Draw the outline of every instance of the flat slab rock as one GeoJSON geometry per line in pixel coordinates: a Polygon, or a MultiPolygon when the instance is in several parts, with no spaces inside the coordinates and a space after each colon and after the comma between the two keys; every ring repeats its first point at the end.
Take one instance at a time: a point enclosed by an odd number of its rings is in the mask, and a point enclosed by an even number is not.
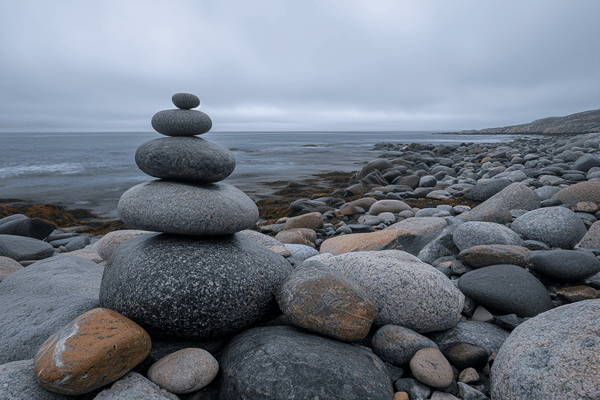
{"type": "Polygon", "coordinates": [[[250,329],[237,336],[227,345],[220,360],[222,373],[219,388],[219,400],[226,400],[242,398],[249,400],[262,399],[285,400],[294,398],[301,399],[313,399],[317,398],[346,400],[353,399],[391,400],[393,396],[393,388],[384,363],[377,356],[363,348],[340,342],[316,335],[301,332],[292,327],[277,326],[250,329]]]}
{"type": "Polygon", "coordinates": [[[252,200],[240,190],[231,185],[223,183],[214,183],[201,185],[158,180],[137,185],[125,192],[121,197],[118,204],[119,215],[123,222],[136,229],[185,235],[203,236],[212,235],[225,235],[253,228],[259,216],[258,208],[252,200]]]}

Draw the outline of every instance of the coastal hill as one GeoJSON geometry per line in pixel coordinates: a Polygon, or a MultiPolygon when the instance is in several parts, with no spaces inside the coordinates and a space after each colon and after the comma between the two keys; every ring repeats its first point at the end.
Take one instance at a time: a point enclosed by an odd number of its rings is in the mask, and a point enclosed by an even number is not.
{"type": "Polygon", "coordinates": [[[536,120],[530,123],[503,127],[482,129],[483,130],[467,130],[451,133],[455,134],[470,135],[501,134],[576,134],[596,132],[600,132],[600,110],[591,110],[562,117],[549,117],[536,120]]]}

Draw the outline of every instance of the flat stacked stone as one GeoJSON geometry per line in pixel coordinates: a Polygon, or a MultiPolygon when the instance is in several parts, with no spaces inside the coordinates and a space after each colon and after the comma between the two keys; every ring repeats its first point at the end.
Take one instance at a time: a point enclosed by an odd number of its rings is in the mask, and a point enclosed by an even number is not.
{"type": "Polygon", "coordinates": [[[235,158],[227,148],[197,137],[210,129],[213,123],[205,113],[193,110],[201,101],[193,94],[179,93],[171,98],[177,109],[160,111],[152,119],[153,129],[168,137],[153,140],[142,145],[136,150],[135,161],[142,171],[158,179],[135,186],[122,195],[118,205],[119,217],[132,228],[157,232],[130,239],[111,254],[105,269],[99,296],[103,307],[117,311],[141,326],[151,335],[183,339],[202,340],[239,332],[264,317],[274,303],[274,292],[292,268],[282,256],[238,233],[254,227],[259,215],[257,207],[249,197],[233,186],[220,182],[232,173],[235,167],[235,158]]]}

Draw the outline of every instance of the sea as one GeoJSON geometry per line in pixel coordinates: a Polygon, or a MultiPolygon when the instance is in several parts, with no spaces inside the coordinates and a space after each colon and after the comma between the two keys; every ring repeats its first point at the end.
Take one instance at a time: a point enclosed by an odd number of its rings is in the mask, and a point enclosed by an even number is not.
{"type": "MultiPolygon", "coordinates": [[[[83,208],[111,219],[117,216],[116,207],[121,194],[136,184],[153,180],[138,169],[134,159],[136,149],[143,143],[163,136],[153,132],[0,132],[0,199],[14,199],[42,203],[54,203],[70,208],[83,208]]],[[[236,170],[224,181],[246,191],[261,190],[261,182],[302,180],[320,172],[341,171],[349,172],[359,170],[369,161],[379,156],[381,151],[372,150],[374,145],[381,142],[396,143],[463,143],[509,142],[517,137],[510,135],[455,135],[439,134],[432,131],[393,131],[387,132],[208,132],[201,137],[222,145],[232,150],[236,160],[236,170]]]]}

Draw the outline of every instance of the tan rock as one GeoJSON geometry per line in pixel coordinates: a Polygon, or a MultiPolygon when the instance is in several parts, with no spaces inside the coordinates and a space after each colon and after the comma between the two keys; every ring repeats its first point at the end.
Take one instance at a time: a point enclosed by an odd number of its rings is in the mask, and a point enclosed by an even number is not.
{"type": "Polygon", "coordinates": [[[179,394],[190,393],[199,390],[210,383],[216,376],[219,369],[219,365],[216,359],[207,351],[199,348],[186,348],[170,354],[162,358],[152,365],[148,371],[147,376],[149,380],[172,393],[179,394]]]}
{"type": "Polygon", "coordinates": [[[413,236],[410,232],[398,229],[392,230],[385,230],[369,233],[365,233],[349,234],[335,237],[325,240],[321,245],[320,250],[321,254],[329,253],[334,255],[338,255],[351,252],[364,251],[393,250],[391,249],[404,250],[404,244],[409,244],[413,236]]]}
{"type": "Polygon", "coordinates": [[[91,248],[84,248],[82,249],[81,249],[65,253],[63,253],[63,255],[68,256],[74,256],[86,259],[97,263],[102,263],[103,259],[95,249],[91,248]]]}
{"type": "Polygon", "coordinates": [[[388,200],[380,200],[376,202],[370,207],[369,212],[370,215],[379,215],[380,213],[387,212],[398,213],[405,210],[409,210],[412,208],[407,204],[400,200],[386,199],[388,200]]]}
{"type": "Polygon", "coordinates": [[[150,336],[138,325],[120,314],[108,309],[96,308],[80,316],[46,340],[39,349],[34,359],[36,380],[45,388],[53,392],[70,395],[77,395],[87,393],[117,380],[146,358],[150,351],[151,345],[150,336]]]}
{"type": "Polygon", "coordinates": [[[286,221],[283,230],[298,229],[296,228],[318,229],[323,226],[323,215],[319,212],[313,212],[290,218],[286,221]]]}
{"type": "Polygon", "coordinates": [[[599,209],[597,204],[593,202],[586,201],[584,202],[579,202],[572,206],[572,210],[576,212],[581,212],[594,213],[598,211],[599,209]]]}
{"type": "Polygon", "coordinates": [[[565,188],[554,195],[551,198],[560,200],[566,204],[575,204],[579,202],[592,202],[596,204],[600,204],[600,182],[582,182],[565,188]]]}
{"type": "Polygon", "coordinates": [[[98,253],[103,260],[108,260],[114,251],[123,241],[145,234],[153,232],[142,230],[121,230],[117,231],[110,232],[97,242],[96,247],[98,253]]]}
{"type": "Polygon", "coordinates": [[[471,320],[474,321],[484,322],[491,323],[495,320],[493,316],[488,310],[481,306],[478,306],[473,314],[471,320]]]}
{"type": "Polygon", "coordinates": [[[243,234],[258,243],[261,244],[284,257],[289,257],[291,254],[289,250],[285,247],[283,243],[276,239],[272,237],[253,230],[244,230],[239,233],[243,234]]]}
{"type": "Polygon", "coordinates": [[[366,211],[362,208],[357,206],[350,206],[346,207],[343,207],[340,211],[341,214],[345,216],[350,216],[360,214],[364,214],[365,212],[366,211]]]}
{"type": "Polygon", "coordinates": [[[526,248],[514,245],[477,245],[464,250],[459,253],[458,258],[473,268],[479,268],[492,265],[503,264],[508,264],[517,265],[525,268],[530,264],[531,256],[531,252],[526,248]]]}
{"type": "Polygon", "coordinates": [[[595,221],[587,231],[585,235],[575,247],[576,248],[600,248],[600,221],[595,221]]]}
{"type": "Polygon", "coordinates": [[[6,257],[0,256],[0,281],[7,277],[6,276],[23,268],[23,266],[18,262],[10,258],[6,257]]]}
{"type": "Polygon", "coordinates": [[[479,381],[480,378],[479,375],[475,369],[471,367],[468,368],[460,372],[458,380],[460,382],[466,383],[467,384],[479,381]]]}
{"type": "Polygon", "coordinates": [[[365,198],[358,199],[344,204],[340,207],[340,211],[344,212],[343,211],[347,208],[352,207],[358,207],[363,209],[364,211],[362,212],[368,211],[373,204],[377,202],[378,201],[374,198],[368,197],[363,197],[365,198]]]}
{"type": "Polygon", "coordinates": [[[416,379],[429,386],[436,388],[444,388],[452,384],[453,376],[453,372],[449,363],[440,351],[434,348],[426,348],[418,351],[412,359],[409,364],[411,370],[416,379]]]}
{"type": "Polygon", "coordinates": [[[364,339],[367,335],[374,320],[374,304],[362,288],[334,269],[317,262],[308,262],[295,269],[281,284],[276,293],[276,300],[282,312],[291,320],[293,324],[302,328],[344,341],[356,341],[364,339]]]}
{"type": "Polygon", "coordinates": [[[316,232],[313,230],[305,228],[299,228],[295,229],[285,230],[278,233],[274,238],[285,244],[301,244],[310,246],[314,248],[316,247],[314,243],[317,238],[316,232]]]}
{"type": "Polygon", "coordinates": [[[567,287],[557,291],[556,293],[561,300],[571,303],[580,301],[597,299],[600,298],[600,291],[594,289],[588,286],[581,285],[579,286],[567,287]]]}
{"type": "Polygon", "coordinates": [[[440,232],[447,226],[447,222],[443,218],[437,217],[417,217],[419,218],[411,217],[393,224],[386,228],[386,230],[399,229],[408,231],[415,235],[419,235],[440,232]]]}

